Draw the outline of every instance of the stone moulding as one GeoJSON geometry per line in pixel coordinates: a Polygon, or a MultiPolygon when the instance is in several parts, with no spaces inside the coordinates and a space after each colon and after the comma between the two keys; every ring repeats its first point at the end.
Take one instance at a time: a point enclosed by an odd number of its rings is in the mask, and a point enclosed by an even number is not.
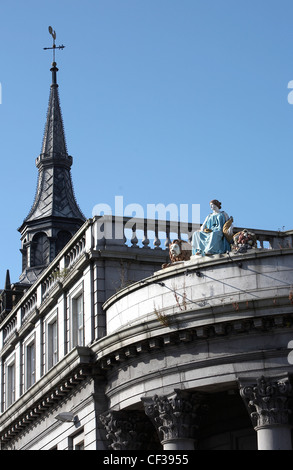
{"type": "MultiPolygon", "coordinates": [[[[146,324],[131,327],[127,330],[121,331],[102,338],[92,345],[92,349],[95,355],[95,361],[99,363],[102,369],[107,370],[120,365],[121,362],[145,352],[167,347],[173,344],[192,342],[210,339],[217,337],[226,337],[244,334],[256,334],[275,330],[293,328],[292,304],[286,298],[278,298],[280,311],[276,312],[275,298],[263,300],[259,306],[252,302],[248,310],[246,302],[239,303],[237,311],[231,306],[230,319],[225,308],[225,320],[221,320],[222,308],[206,308],[206,315],[198,318],[197,313],[191,312],[179,313],[169,326],[163,326],[157,321],[153,320],[146,324]]],[[[287,348],[285,354],[289,354],[287,348]]]]}
{"type": "Polygon", "coordinates": [[[89,348],[83,347],[78,347],[72,351],[53,369],[46,374],[27,391],[19,399],[0,416],[0,442],[5,443],[14,438],[28,426],[30,426],[35,420],[40,418],[43,414],[72,392],[75,387],[87,378],[92,369],[91,352],[89,348]]]}

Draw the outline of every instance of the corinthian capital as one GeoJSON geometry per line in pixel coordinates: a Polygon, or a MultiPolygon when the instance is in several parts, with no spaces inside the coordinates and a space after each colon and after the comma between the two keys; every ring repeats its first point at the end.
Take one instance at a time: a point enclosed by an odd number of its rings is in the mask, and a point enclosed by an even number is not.
{"type": "Polygon", "coordinates": [[[243,386],[240,386],[240,393],[248,408],[254,427],[257,428],[278,424],[288,424],[290,411],[288,405],[289,400],[292,396],[292,388],[288,378],[281,380],[275,380],[270,378],[266,378],[262,376],[262,377],[258,379],[256,384],[251,384],[243,386]]]}
{"type": "Polygon", "coordinates": [[[207,408],[203,403],[203,394],[191,393],[180,390],[174,390],[174,392],[165,396],[142,397],[146,414],[151,420],[155,426],[159,435],[160,441],[167,441],[173,439],[194,439],[201,420],[207,408]]]}
{"type": "Polygon", "coordinates": [[[147,442],[151,440],[152,425],[143,413],[134,411],[121,410],[123,411],[109,411],[100,415],[100,420],[104,427],[107,433],[106,437],[109,442],[109,448],[113,450],[141,450],[145,444],[147,442]]]}

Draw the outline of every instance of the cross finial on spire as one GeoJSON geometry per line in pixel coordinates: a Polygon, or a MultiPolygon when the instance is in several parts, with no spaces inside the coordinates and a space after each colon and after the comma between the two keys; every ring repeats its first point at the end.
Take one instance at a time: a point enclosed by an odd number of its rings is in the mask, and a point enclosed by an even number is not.
{"type": "Polygon", "coordinates": [[[56,37],[56,33],[50,25],[48,29],[53,39],[53,46],[51,47],[45,47],[42,49],[46,50],[51,49],[53,50],[53,64],[55,64],[55,50],[58,49],[64,49],[65,46],[63,45],[56,46],[55,41],[56,37]]]}

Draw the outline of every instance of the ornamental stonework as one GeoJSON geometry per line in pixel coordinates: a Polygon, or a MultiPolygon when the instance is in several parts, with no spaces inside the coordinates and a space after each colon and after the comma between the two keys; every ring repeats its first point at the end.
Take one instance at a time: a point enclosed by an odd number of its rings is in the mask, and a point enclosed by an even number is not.
{"type": "Polygon", "coordinates": [[[153,427],[150,421],[146,419],[144,415],[138,411],[129,411],[123,410],[121,411],[108,411],[100,416],[100,420],[106,431],[106,437],[109,443],[109,448],[112,450],[141,450],[145,448],[145,444],[150,441],[153,427]]]}
{"type": "Polygon", "coordinates": [[[173,439],[196,439],[198,429],[207,411],[207,407],[203,402],[203,395],[198,393],[191,393],[180,390],[174,390],[174,392],[168,395],[160,396],[156,395],[150,398],[146,397],[141,398],[144,404],[146,415],[151,419],[157,430],[161,442],[173,439]]]}
{"type": "Polygon", "coordinates": [[[258,379],[256,384],[240,387],[240,393],[247,405],[254,427],[258,428],[275,425],[284,425],[289,424],[289,418],[290,414],[289,403],[292,397],[292,387],[288,379],[280,380],[274,380],[263,376],[258,379]]]}

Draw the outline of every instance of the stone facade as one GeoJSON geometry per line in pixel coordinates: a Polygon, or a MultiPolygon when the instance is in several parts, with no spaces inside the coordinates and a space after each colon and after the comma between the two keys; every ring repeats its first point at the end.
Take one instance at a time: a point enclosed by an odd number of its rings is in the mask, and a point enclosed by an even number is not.
{"type": "MultiPolygon", "coordinates": [[[[291,286],[293,282],[293,252],[288,243],[291,233],[260,232],[257,238],[270,240],[270,248],[259,247],[246,253],[218,255],[207,258],[196,257],[161,268],[168,260],[168,249],[132,244],[130,240],[100,239],[101,218],[89,219],[36,281],[10,309],[2,308],[0,328],[1,353],[1,399],[0,432],[2,449],[54,449],[137,450],[141,448],[155,450],[291,448],[291,373],[288,344],[293,338],[291,286]]],[[[103,219],[103,227],[109,235],[113,226],[113,219],[103,219]]]]}

